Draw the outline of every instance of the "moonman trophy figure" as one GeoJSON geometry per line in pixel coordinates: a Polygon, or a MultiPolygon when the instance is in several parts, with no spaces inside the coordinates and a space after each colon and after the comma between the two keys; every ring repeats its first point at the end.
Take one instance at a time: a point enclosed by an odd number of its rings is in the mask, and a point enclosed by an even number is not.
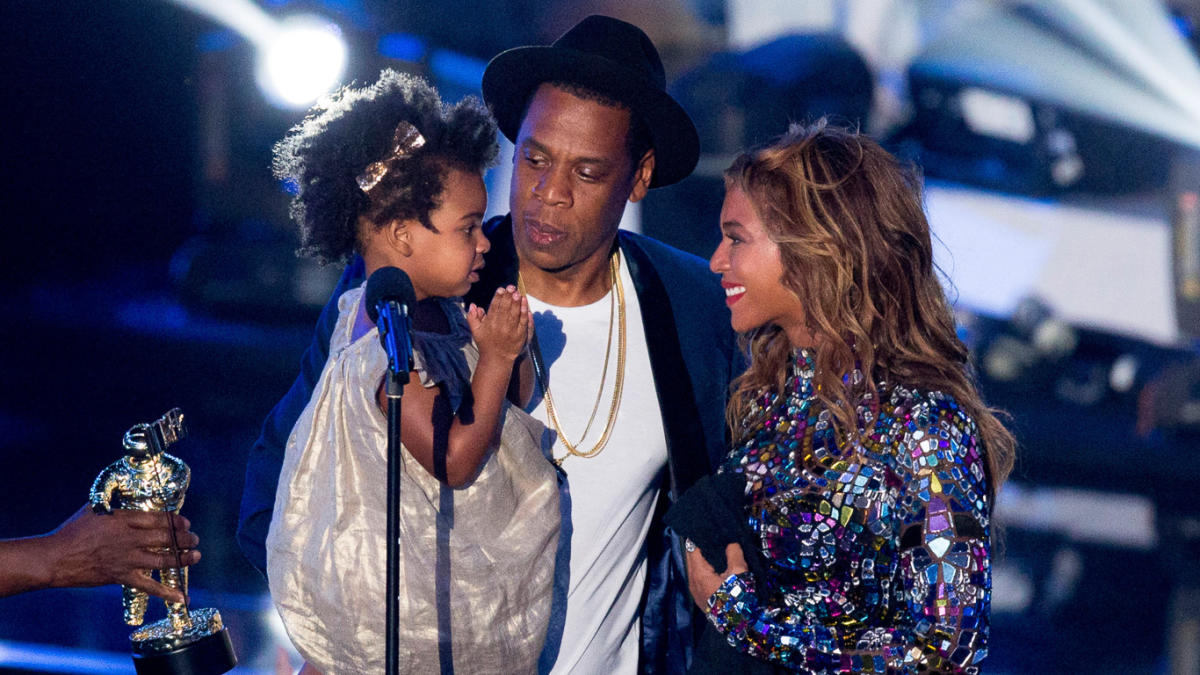
{"type": "MultiPolygon", "coordinates": [[[[183,412],[175,407],[153,423],[136,424],[125,433],[123,443],[127,455],[102,470],[91,487],[90,502],[97,513],[109,513],[114,509],[177,512],[181,509],[190,480],[190,469],[182,460],[165,452],[166,448],[186,436],[183,412]]],[[[233,668],[237,661],[219,613],[214,609],[201,609],[190,613],[185,603],[166,602],[168,618],[143,627],[132,634],[135,669],[139,675],[182,673],[217,675],[233,668]]],[[[123,586],[124,621],[136,627],[143,623],[149,594],[132,587],[123,586]]],[[[178,589],[187,597],[187,566],[179,565],[158,570],[160,580],[164,585],[178,589]]]]}
{"type": "MultiPolygon", "coordinates": [[[[153,431],[150,424],[137,424],[126,433],[123,440],[126,456],[110,465],[97,476],[92,486],[90,502],[97,513],[107,513],[114,509],[178,512],[182,506],[190,480],[190,469],[179,459],[154,446],[161,436],[163,446],[169,446],[186,435],[182,412],[175,407],[153,425],[159,428],[153,431]]],[[[129,625],[140,626],[143,622],[149,594],[129,586],[123,586],[124,621],[129,625]]],[[[158,569],[161,582],[168,587],[179,589],[187,595],[187,567],[158,569]]],[[[181,631],[189,627],[189,617],[184,603],[166,602],[171,629],[181,631]]]]}

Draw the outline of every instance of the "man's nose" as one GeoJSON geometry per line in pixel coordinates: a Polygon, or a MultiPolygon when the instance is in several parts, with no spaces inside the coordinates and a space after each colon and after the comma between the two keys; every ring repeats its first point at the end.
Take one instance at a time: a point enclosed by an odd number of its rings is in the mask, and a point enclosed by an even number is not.
{"type": "Polygon", "coordinates": [[[548,206],[562,206],[567,207],[571,206],[572,197],[569,184],[569,177],[565,176],[563,171],[552,168],[543,172],[534,187],[533,194],[537,199],[548,206]]]}

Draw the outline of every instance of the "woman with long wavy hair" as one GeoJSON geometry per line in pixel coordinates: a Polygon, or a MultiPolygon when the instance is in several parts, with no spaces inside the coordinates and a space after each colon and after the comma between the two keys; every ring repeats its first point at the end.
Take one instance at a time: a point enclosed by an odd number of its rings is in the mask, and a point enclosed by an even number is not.
{"type": "Polygon", "coordinates": [[[741,334],[751,365],[735,382],[727,416],[734,443],[718,472],[682,497],[668,519],[685,544],[690,590],[709,621],[694,658],[693,671],[770,671],[778,667],[812,673],[875,672],[975,672],[988,647],[991,578],[991,517],[997,490],[1012,466],[1015,440],[980,397],[934,265],[930,229],[923,210],[919,175],[864,135],[822,122],[793,128],[777,142],[739,156],[725,173],[726,195],[721,217],[722,240],[711,260],[711,269],[722,276],[733,327],[741,334]]]}

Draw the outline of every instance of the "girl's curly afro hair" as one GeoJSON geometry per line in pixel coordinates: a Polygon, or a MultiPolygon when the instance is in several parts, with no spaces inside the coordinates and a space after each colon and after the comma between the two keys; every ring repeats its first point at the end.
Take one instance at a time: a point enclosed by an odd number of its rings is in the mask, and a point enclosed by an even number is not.
{"type": "Polygon", "coordinates": [[[322,263],[346,261],[357,249],[359,216],[364,216],[378,228],[395,220],[414,219],[432,229],[428,214],[438,207],[447,170],[451,167],[481,173],[493,163],[497,153],[496,126],[481,101],[471,96],[452,106],[443,105],[435,89],[418,77],[385,69],[377,82],[359,89],[349,85],[319,102],[274,148],[274,174],[296,190],[289,212],[300,228],[300,254],[313,257],[322,263]],[[425,137],[425,145],[407,160],[389,163],[389,170],[368,197],[359,187],[356,179],[368,165],[389,156],[394,132],[401,122],[411,123],[425,137]]]}

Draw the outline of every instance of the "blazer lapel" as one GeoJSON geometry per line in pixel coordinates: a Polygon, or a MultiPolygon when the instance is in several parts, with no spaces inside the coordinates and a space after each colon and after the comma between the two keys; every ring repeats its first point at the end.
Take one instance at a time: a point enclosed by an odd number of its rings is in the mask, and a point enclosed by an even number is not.
{"type": "Polygon", "coordinates": [[[649,355],[663,421],[668,451],[668,467],[670,475],[670,495],[672,500],[706,473],[708,462],[701,422],[676,327],[677,323],[664,285],[648,256],[632,239],[619,232],[618,239],[637,293],[649,355]]]}

